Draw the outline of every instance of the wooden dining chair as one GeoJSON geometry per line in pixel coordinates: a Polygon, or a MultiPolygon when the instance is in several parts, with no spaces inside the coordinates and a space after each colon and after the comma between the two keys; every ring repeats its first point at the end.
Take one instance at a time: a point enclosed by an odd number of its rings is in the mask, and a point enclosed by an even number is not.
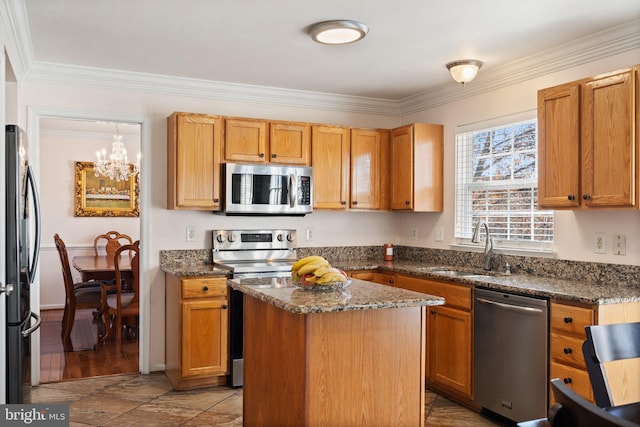
{"type": "MultiPolygon", "coordinates": [[[[592,387],[595,401],[599,407],[609,407],[614,406],[611,387],[607,378],[605,367],[606,363],[615,361],[640,358],[640,322],[586,326],[586,339],[582,347],[585,362],[592,387]]],[[[636,384],[640,379],[636,377],[636,384]]]]}
{"type": "Polygon", "coordinates": [[[107,233],[97,236],[94,240],[94,249],[96,255],[101,255],[101,250],[103,247],[107,256],[113,257],[117,249],[124,244],[132,244],[133,242],[131,237],[125,234],[120,233],[116,231],[108,231],[107,233]]]}
{"type": "Polygon", "coordinates": [[[559,378],[551,379],[551,389],[556,403],[550,409],[548,415],[548,420],[551,427],[639,427],[636,423],[614,415],[608,412],[582,397],[565,384],[559,378]]]}
{"type": "Polygon", "coordinates": [[[96,281],[82,282],[74,283],[71,272],[67,250],[63,240],[55,233],[54,238],[55,244],[60,257],[64,283],[65,293],[65,304],[62,322],[62,329],[61,334],[66,348],[71,342],[70,337],[74,323],[76,310],[89,308],[99,310],[101,305],[101,283],[96,281]]]}
{"type": "Polygon", "coordinates": [[[128,325],[137,324],[137,320],[139,313],[139,240],[132,244],[124,245],[117,249],[114,256],[115,278],[115,284],[103,282],[101,286],[101,303],[105,329],[105,333],[101,340],[104,342],[108,341],[111,337],[114,330],[118,347],[122,340],[122,330],[126,320],[128,325]],[[131,292],[123,292],[123,275],[119,267],[121,255],[127,251],[132,254],[131,263],[131,267],[132,283],[130,284],[131,292]],[[113,290],[116,291],[112,294],[108,293],[113,290]]]}

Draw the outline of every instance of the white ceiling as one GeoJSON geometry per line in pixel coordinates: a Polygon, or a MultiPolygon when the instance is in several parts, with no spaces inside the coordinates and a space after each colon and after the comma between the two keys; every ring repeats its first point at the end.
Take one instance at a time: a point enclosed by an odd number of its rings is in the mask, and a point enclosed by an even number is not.
{"type": "Polygon", "coordinates": [[[394,100],[401,100],[439,86],[455,85],[444,66],[449,61],[468,58],[484,61],[482,73],[533,54],[640,18],[640,0],[402,0],[398,1],[382,0],[116,0],[103,1],[75,0],[14,0],[25,9],[18,16],[29,29],[25,33],[31,44],[33,63],[62,64],[234,83],[394,100]],[[309,24],[330,19],[354,19],[365,23],[371,28],[366,38],[360,42],[341,46],[315,44],[306,33],[309,24]]]}

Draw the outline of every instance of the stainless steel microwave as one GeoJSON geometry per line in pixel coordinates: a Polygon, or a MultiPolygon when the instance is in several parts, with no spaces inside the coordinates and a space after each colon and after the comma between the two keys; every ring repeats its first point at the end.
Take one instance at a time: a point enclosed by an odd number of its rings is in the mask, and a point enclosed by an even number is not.
{"type": "Polygon", "coordinates": [[[294,215],[301,216],[312,212],[313,200],[313,185],[312,168],[299,166],[226,163],[223,166],[223,212],[228,215],[294,215]]]}

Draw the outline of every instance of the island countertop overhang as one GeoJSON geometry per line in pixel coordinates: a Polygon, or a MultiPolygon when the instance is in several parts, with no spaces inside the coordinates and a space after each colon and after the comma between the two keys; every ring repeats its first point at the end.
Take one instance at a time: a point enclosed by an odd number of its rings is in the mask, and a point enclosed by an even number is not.
{"type": "Polygon", "coordinates": [[[303,314],[329,312],[422,306],[444,305],[445,300],[441,297],[373,283],[353,278],[350,286],[339,290],[327,290],[315,291],[298,288],[293,284],[292,279],[288,278],[270,278],[230,279],[228,283],[230,287],[265,302],[292,313],[303,314]]]}

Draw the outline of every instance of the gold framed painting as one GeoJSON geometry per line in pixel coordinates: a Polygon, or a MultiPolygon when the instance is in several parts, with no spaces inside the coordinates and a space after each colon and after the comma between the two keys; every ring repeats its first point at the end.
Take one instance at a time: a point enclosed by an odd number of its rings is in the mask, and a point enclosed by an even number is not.
{"type": "MultiPolygon", "coordinates": [[[[108,176],[96,175],[93,162],[77,162],[75,164],[75,192],[74,215],[78,217],[139,217],[139,174],[135,174],[124,181],[111,180],[108,176]]],[[[134,166],[132,163],[130,167],[132,171],[134,166]]]]}

